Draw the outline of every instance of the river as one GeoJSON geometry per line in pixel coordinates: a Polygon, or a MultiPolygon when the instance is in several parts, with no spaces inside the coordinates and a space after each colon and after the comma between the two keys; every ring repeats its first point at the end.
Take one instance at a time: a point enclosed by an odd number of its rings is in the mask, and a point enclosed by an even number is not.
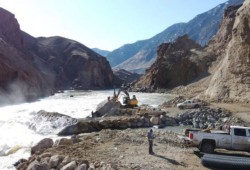
{"type": "MultiPolygon", "coordinates": [[[[104,91],[66,91],[63,93],[58,93],[52,96],[38,100],[38,101],[30,103],[24,103],[16,105],[12,105],[0,107],[0,170],[10,170],[15,169],[13,165],[15,162],[21,158],[28,158],[30,154],[30,148],[36,143],[45,137],[49,137],[54,139],[54,140],[58,138],[56,134],[61,129],[54,129],[54,131],[49,131],[50,133],[41,134],[36,132],[30,128],[31,121],[34,116],[38,111],[43,110],[50,112],[58,112],[76,118],[83,118],[89,116],[93,110],[94,112],[97,105],[104,100],[107,100],[107,97],[113,95],[113,90],[106,90],[104,91]],[[6,155],[10,150],[15,148],[18,151],[13,154],[6,155]]],[[[148,104],[155,107],[164,102],[169,100],[172,96],[167,94],[149,93],[132,93],[129,95],[136,95],[139,102],[138,105],[144,104],[148,104]]],[[[47,130],[48,126],[45,125],[40,127],[40,131],[47,130]]]]}

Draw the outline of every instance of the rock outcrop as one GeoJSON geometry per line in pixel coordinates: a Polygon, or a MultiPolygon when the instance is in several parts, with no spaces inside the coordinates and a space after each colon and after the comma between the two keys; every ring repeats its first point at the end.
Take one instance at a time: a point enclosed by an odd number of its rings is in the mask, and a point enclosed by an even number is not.
{"type": "MultiPolygon", "coordinates": [[[[212,100],[217,100],[246,102],[250,102],[250,18],[250,1],[246,0],[241,8],[240,7],[235,15],[231,15],[236,17],[235,18],[233,23],[229,30],[230,34],[231,35],[227,37],[230,41],[226,44],[225,52],[219,56],[217,63],[214,67],[215,67],[209,86],[204,95],[212,100]]],[[[221,27],[223,28],[223,24],[221,27]]]]}
{"type": "Polygon", "coordinates": [[[113,73],[107,60],[103,57],[94,52],[82,44],[72,40],[61,37],[56,37],[42,38],[36,38],[37,43],[35,45],[29,40],[25,40],[28,45],[30,50],[44,60],[54,75],[55,77],[55,84],[56,88],[65,89],[69,88],[80,89],[98,89],[113,88],[113,73]]]}
{"type": "Polygon", "coordinates": [[[165,88],[172,88],[179,85],[184,85],[190,82],[199,76],[206,73],[206,66],[199,59],[198,54],[202,47],[193,41],[194,40],[189,39],[187,35],[183,35],[185,36],[180,37],[173,43],[165,43],[159,46],[157,53],[158,55],[157,59],[155,62],[146,72],[135,85],[136,88],[150,89],[165,88]]]}

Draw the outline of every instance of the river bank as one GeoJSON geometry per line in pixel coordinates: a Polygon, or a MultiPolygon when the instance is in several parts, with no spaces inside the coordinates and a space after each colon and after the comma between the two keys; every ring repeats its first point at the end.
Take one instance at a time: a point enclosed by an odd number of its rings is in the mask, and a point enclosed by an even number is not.
{"type": "MultiPolygon", "coordinates": [[[[69,166],[73,169],[83,167],[87,169],[168,169],[207,169],[200,164],[200,158],[193,152],[197,151],[197,148],[186,147],[182,141],[177,136],[178,134],[163,128],[161,129],[154,129],[156,136],[154,147],[155,155],[148,155],[148,142],[146,137],[148,129],[154,125],[150,123],[150,126],[146,128],[138,127],[123,127],[122,130],[116,130],[117,126],[113,126],[107,129],[97,129],[98,132],[86,133],[81,133],[82,129],[86,129],[86,126],[79,128],[77,139],[79,139],[78,144],[73,141],[61,142],[61,144],[54,144],[44,150],[39,151],[34,154],[27,160],[23,160],[23,162],[17,166],[17,169],[30,169],[34,166],[44,166],[45,169],[53,167],[56,168],[69,168],[69,166]]],[[[217,128],[228,123],[243,125],[246,123],[232,115],[237,115],[235,114],[216,107],[213,105],[211,109],[206,107],[201,109],[181,110],[171,107],[165,108],[164,111],[167,116],[175,118],[184,122],[191,122],[201,117],[208,121],[208,117],[215,122],[217,128]]],[[[124,116],[116,116],[111,123],[114,124],[124,119],[124,116]]],[[[145,115],[140,117],[137,114],[138,122],[134,124],[137,125],[141,120],[145,119],[145,115]]],[[[125,118],[127,123],[125,125],[131,124],[128,118],[125,118]]],[[[99,118],[96,120],[103,122],[104,118],[99,118]]],[[[89,120],[93,125],[93,119],[89,120]]],[[[110,119],[108,116],[106,120],[110,119]]],[[[131,118],[131,115],[127,116],[131,118]]]]}
{"type": "MultiPolygon", "coordinates": [[[[50,165],[52,161],[52,156],[58,155],[63,158],[57,164],[59,165],[66,156],[70,156],[72,162],[76,161],[76,167],[84,164],[92,169],[119,169],[123,170],[134,169],[188,169],[206,169],[201,165],[198,157],[193,154],[195,148],[187,148],[182,144],[180,139],[178,139],[176,134],[166,129],[153,129],[156,136],[154,143],[154,150],[155,154],[153,155],[148,154],[148,142],[146,137],[148,129],[146,128],[141,128],[139,129],[113,130],[103,130],[99,132],[95,132],[88,134],[83,134],[79,135],[81,142],[73,144],[63,145],[50,148],[33,156],[29,158],[29,161],[34,161],[35,159],[42,164],[43,161],[50,165]]],[[[17,168],[22,170],[22,167],[17,168]]],[[[24,164],[23,166],[28,166],[24,164]]]]}

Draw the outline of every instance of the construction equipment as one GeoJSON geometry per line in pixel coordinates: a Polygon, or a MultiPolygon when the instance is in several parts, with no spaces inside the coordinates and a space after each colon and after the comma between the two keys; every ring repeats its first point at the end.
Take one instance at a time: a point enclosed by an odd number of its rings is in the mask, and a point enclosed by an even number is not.
{"type": "Polygon", "coordinates": [[[134,94],[132,98],[131,99],[129,94],[125,89],[121,88],[120,88],[116,96],[115,88],[114,91],[114,99],[115,97],[117,101],[118,99],[120,94],[123,92],[125,95],[122,99],[122,104],[126,107],[132,107],[132,108],[137,106],[138,102],[138,100],[137,100],[135,95],[134,94]]]}

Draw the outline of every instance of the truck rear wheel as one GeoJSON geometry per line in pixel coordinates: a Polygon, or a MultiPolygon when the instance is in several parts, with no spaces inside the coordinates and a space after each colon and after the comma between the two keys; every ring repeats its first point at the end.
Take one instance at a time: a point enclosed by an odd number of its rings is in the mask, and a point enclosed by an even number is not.
{"type": "Polygon", "coordinates": [[[211,141],[204,141],[203,143],[202,141],[201,150],[200,148],[201,152],[208,153],[213,153],[215,148],[215,146],[213,142],[211,141]]]}
{"type": "Polygon", "coordinates": [[[179,106],[179,110],[180,108],[181,110],[185,108],[183,106],[179,106]]]}

